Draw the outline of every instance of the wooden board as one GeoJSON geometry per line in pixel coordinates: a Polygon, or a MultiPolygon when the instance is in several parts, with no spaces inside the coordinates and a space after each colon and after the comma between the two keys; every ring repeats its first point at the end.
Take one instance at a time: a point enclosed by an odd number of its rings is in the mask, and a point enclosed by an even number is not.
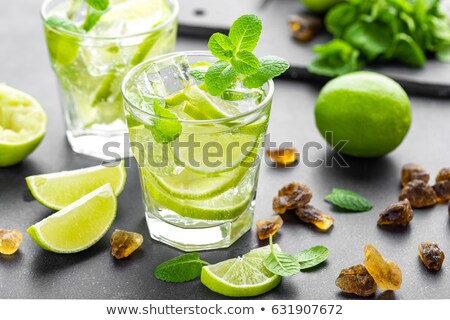
{"type": "MultiPolygon", "coordinates": [[[[326,81],[327,78],[311,74],[305,69],[315,55],[310,48],[314,45],[324,43],[331,39],[331,35],[324,31],[308,44],[301,44],[292,38],[287,22],[290,15],[307,10],[296,0],[228,0],[224,1],[210,0],[182,0],[179,20],[180,25],[179,32],[181,36],[188,36],[201,37],[207,39],[213,32],[228,32],[227,29],[236,18],[243,14],[252,13],[256,14],[262,18],[264,27],[262,36],[256,52],[260,55],[269,54],[279,55],[287,59],[291,64],[291,68],[285,77],[318,81],[326,81]]],[[[365,69],[383,73],[393,78],[402,84],[409,93],[450,98],[450,64],[440,62],[436,60],[429,60],[423,69],[411,68],[396,64],[373,65],[365,69]]],[[[449,8],[450,0],[442,0],[444,5],[449,8]]]]}

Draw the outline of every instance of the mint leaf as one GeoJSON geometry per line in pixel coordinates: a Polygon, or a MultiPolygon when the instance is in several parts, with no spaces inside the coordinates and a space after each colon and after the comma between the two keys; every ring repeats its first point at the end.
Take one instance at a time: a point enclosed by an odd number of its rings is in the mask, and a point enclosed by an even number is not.
{"type": "Polygon", "coordinates": [[[361,196],[356,193],[349,190],[334,188],[332,193],[324,198],[324,200],[337,206],[344,209],[355,212],[360,212],[369,211],[373,206],[368,200],[361,196]]]}
{"type": "Polygon", "coordinates": [[[154,138],[157,143],[169,143],[173,141],[178,138],[182,131],[182,126],[178,119],[176,115],[168,110],[162,106],[158,100],[154,100],[153,105],[153,110],[155,115],[161,117],[161,118],[154,120],[154,124],[152,126],[148,125],[144,126],[150,130],[154,138]]]}
{"type": "Polygon", "coordinates": [[[236,48],[235,46],[229,37],[223,34],[219,33],[214,33],[210,38],[208,42],[208,47],[212,54],[216,57],[223,60],[229,61],[233,55],[236,48]]]}
{"type": "Polygon", "coordinates": [[[255,48],[258,42],[262,29],[262,23],[259,17],[255,15],[243,15],[234,22],[231,27],[229,33],[229,37],[234,44],[236,48],[235,52],[246,50],[252,52],[255,48]]]}
{"type": "Polygon", "coordinates": [[[109,5],[109,0],[85,0],[89,6],[96,10],[102,11],[106,10],[109,5]]]}
{"type": "Polygon", "coordinates": [[[228,88],[233,81],[237,75],[236,71],[233,68],[227,61],[219,60],[209,67],[205,75],[205,82],[207,90],[211,95],[217,96],[221,95],[223,91],[228,88]]]}
{"type": "Polygon", "coordinates": [[[242,74],[245,75],[251,75],[257,72],[259,68],[259,62],[257,57],[250,52],[245,50],[241,50],[231,59],[231,63],[233,67],[237,72],[242,74]]]}
{"type": "Polygon", "coordinates": [[[189,74],[195,79],[198,81],[203,82],[204,82],[205,78],[205,77],[207,70],[206,68],[193,68],[189,70],[189,74]]]}
{"type": "Polygon", "coordinates": [[[259,68],[257,72],[244,78],[243,84],[248,88],[258,88],[271,79],[280,75],[286,71],[289,67],[289,63],[285,60],[281,58],[274,56],[265,56],[259,59],[259,68]]]}
{"type": "Polygon", "coordinates": [[[282,276],[291,276],[297,274],[300,270],[300,266],[296,258],[291,255],[287,253],[281,252],[275,252],[272,241],[272,235],[269,239],[270,243],[270,254],[264,259],[263,264],[268,270],[274,274],[282,276]]]}
{"type": "Polygon", "coordinates": [[[99,20],[103,14],[107,12],[109,10],[104,10],[102,11],[91,8],[93,9],[89,10],[83,25],[82,26],[83,29],[87,32],[89,32],[99,20]]]}
{"type": "Polygon", "coordinates": [[[308,71],[312,73],[332,77],[337,76],[360,69],[364,64],[361,58],[360,51],[341,39],[336,39],[322,45],[314,46],[313,49],[318,55],[308,66],[308,71]]]}
{"type": "Polygon", "coordinates": [[[157,279],[162,280],[168,282],[174,282],[178,283],[192,280],[200,276],[202,267],[204,264],[208,264],[207,262],[200,260],[200,256],[199,253],[188,253],[174,258],[167,261],[157,266],[154,271],[154,275],[157,279]]]}
{"type": "Polygon", "coordinates": [[[57,29],[64,30],[76,33],[83,33],[83,29],[82,31],[74,22],[67,18],[60,16],[53,15],[55,16],[51,16],[46,20],[46,24],[52,28],[57,29]]]}
{"type": "Polygon", "coordinates": [[[296,255],[295,256],[295,257],[300,265],[300,269],[302,270],[310,268],[315,266],[318,265],[323,262],[327,259],[329,255],[329,251],[326,247],[322,246],[316,246],[302,251],[296,255]]]}

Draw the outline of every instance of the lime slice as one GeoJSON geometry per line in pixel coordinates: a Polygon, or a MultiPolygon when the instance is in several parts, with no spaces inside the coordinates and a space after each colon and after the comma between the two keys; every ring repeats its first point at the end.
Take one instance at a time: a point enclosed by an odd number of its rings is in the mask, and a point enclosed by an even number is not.
{"type": "Polygon", "coordinates": [[[197,86],[193,85],[185,88],[183,92],[186,97],[186,99],[210,119],[222,119],[231,117],[231,116],[239,114],[240,112],[237,108],[230,104],[222,103],[224,104],[219,105],[214,102],[208,94],[197,86]]]}
{"type": "MultiPolygon", "coordinates": [[[[247,297],[261,295],[275,288],[281,282],[281,276],[273,274],[264,267],[263,261],[270,252],[270,247],[266,246],[261,248],[255,249],[246,254],[241,257],[230,259],[213,265],[203,266],[201,274],[201,282],[211,290],[226,296],[235,297],[247,297]]],[[[279,246],[275,244],[273,250],[281,251],[279,246]]]]}
{"type": "Polygon", "coordinates": [[[101,36],[123,36],[141,33],[166,21],[170,16],[172,12],[165,0],[134,0],[122,1],[112,0],[109,9],[88,33],[101,36]]]}
{"type": "Polygon", "coordinates": [[[191,126],[184,128],[184,133],[180,135],[175,149],[174,154],[178,161],[186,167],[195,172],[203,174],[215,174],[233,170],[243,162],[252,163],[257,154],[259,146],[259,135],[251,134],[243,134],[229,131],[231,130],[225,126],[215,125],[214,129],[218,133],[204,133],[205,128],[191,126]]]}
{"type": "Polygon", "coordinates": [[[160,204],[182,216],[194,219],[207,220],[231,220],[239,216],[246,210],[253,198],[253,185],[248,181],[243,180],[242,185],[238,193],[235,189],[231,189],[217,196],[200,200],[193,200],[174,197],[171,193],[163,189],[154,182],[154,176],[143,170],[144,178],[144,182],[150,195],[160,204]]]}
{"type": "Polygon", "coordinates": [[[183,170],[179,175],[162,176],[154,175],[154,178],[162,189],[174,196],[184,199],[192,199],[199,200],[209,198],[218,195],[226,190],[237,186],[249,169],[242,166],[240,166],[235,169],[215,176],[207,176],[192,171],[188,169],[183,170]]]}
{"type": "Polygon", "coordinates": [[[43,138],[46,131],[47,121],[47,116],[45,112],[38,102],[31,96],[21,91],[0,83],[0,167],[10,166],[18,163],[27,157],[39,145],[43,138]]]}
{"type": "Polygon", "coordinates": [[[56,210],[60,210],[78,199],[105,184],[109,183],[113,189],[117,197],[122,191],[126,181],[126,171],[124,167],[123,160],[120,165],[110,167],[98,166],[70,171],[65,171],[56,173],[30,176],[25,179],[32,194],[39,202],[45,206],[56,210]]]}
{"type": "Polygon", "coordinates": [[[107,184],[90,193],[61,210],[33,225],[26,230],[31,237],[38,245],[47,250],[58,253],[75,253],[87,249],[100,240],[109,229],[115,219],[117,207],[117,202],[111,185],[107,184]]]}

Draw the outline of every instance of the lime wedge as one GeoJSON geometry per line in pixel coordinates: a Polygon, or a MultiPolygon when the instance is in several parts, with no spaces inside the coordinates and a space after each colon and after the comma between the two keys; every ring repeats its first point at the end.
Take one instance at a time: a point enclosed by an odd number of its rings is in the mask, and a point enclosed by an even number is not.
{"type": "Polygon", "coordinates": [[[58,253],[73,253],[82,251],[90,247],[101,239],[111,226],[116,216],[117,202],[111,185],[107,184],[90,193],[61,210],[33,225],[26,230],[33,240],[44,249],[58,253]]]}
{"type": "Polygon", "coordinates": [[[116,196],[120,194],[124,187],[126,180],[126,172],[123,160],[120,165],[110,167],[98,166],[70,171],[66,171],[55,173],[30,176],[25,179],[32,194],[39,202],[45,206],[56,210],[60,210],[85,195],[105,184],[109,183],[113,189],[116,196]]]}
{"type": "Polygon", "coordinates": [[[249,169],[242,166],[240,166],[235,169],[215,176],[206,176],[187,169],[183,170],[180,174],[176,175],[164,176],[154,175],[154,178],[160,187],[173,196],[182,198],[183,199],[190,199],[199,200],[209,198],[217,195],[233,187],[237,186],[249,169]]]}
{"type": "Polygon", "coordinates": [[[200,201],[175,197],[169,192],[161,188],[158,184],[154,182],[154,175],[147,173],[143,170],[145,186],[152,197],[160,204],[182,216],[194,219],[207,220],[231,220],[239,216],[246,210],[253,198],[252,185],[246,181],[241,183],[243,186],[238,194],[233,188],[217,196],[204,199],[200,201]]]}
{"type": "Polygon", "coordinates": [[[38,102],[31,96],[21,91],[0,83],[0,167],[10,166],[18,163],[27,157],[39,145],[43,138],[46,131],[47,121],[47,116],[45,112],[38,102]]]}
{"type": "MultiPolygon", "coordinates": [[[[266,246],[261,248],[255,249],[246,254],[241,257],[230,259],[213,265],[203,266],[201,274],[201,282],[211,290],[226,296],[235,297],[247,297],[261,295],[275,288],[281,282],[281,276],[273,274],[264,267],[263,261],[270,252],[270,247],[266,246]]],[[[280,247],[275,244],[273,248],[277,251],[281,251],[280,247]]]]}

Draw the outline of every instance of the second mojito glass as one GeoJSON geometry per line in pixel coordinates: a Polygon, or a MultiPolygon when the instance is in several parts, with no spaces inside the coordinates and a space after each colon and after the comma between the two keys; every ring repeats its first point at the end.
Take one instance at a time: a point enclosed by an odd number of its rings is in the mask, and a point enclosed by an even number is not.
{"type": "Polygon", "coordinates": [[[220,98],[209,95],[204,89],[202,78],[207,67],[217,60],[208,52],[187,52],[170,54],[151,59],[137,66],[125,77],[122,87],[125,111],[133,153],[139,166],[146,218],[151,236],[155,239],[185,251],[192,251],[228,247],[250,229],[252,224],[257,184],[264,139],[266,133],[274,88],[271,80],[258,89],[248,89],[239,84],[227,89],[220,98]]]}
{"type": "Polygon", "coordinates": [[[129,149],[125,134],[126,128],[122,107],[123,103],[120,88],[123,77],[132,67],[149,58],[173,51],[176,38],[178,6],[177,0],[110,0],[109,8],[92,27],[87,28],[86,12],[85,3],[81,4],[79,12],[70,13],[74,5],[82,2],[78,0],[46,0],[43,5],[41,13],[44,25],[51,65],[59,81],[60,94],[65,115],[68,141],[75,152],[108,160],[122,158],[129,155],[129,149]],[[66,21],[71,17],[77,27],[56,28],[54,21],[66,21]]]}

